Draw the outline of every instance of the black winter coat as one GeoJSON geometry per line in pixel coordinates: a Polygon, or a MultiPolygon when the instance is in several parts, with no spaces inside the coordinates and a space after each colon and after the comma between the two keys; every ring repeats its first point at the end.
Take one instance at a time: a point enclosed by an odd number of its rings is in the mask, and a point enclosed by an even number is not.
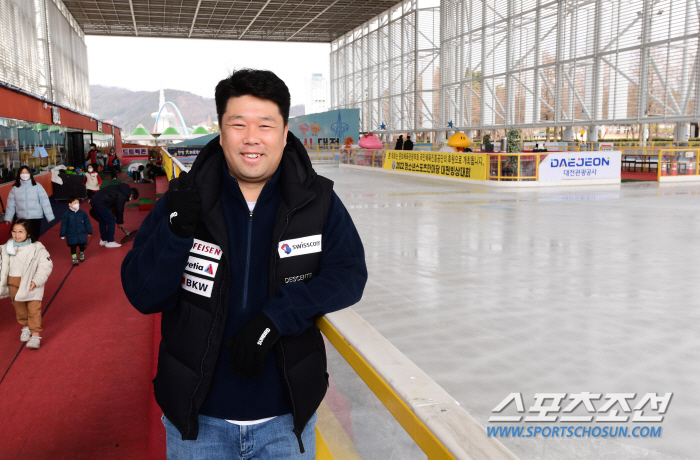
{"type": "MultiPolygon", "coordinates": [[[[154,380],[155,397],[167,418],[178,428],[184,440],[198,439],[198,413],[210,387],[222,342],[228,307],[230,263],[245,263],[240,260],[231,261],[228,234],[221,207],[223,153],[217,136],[201,151],[190,173],[191,180],[199,189],[203,207],[202,220],[193,238],[179,238],[172,234],[167,223],[167,192],[158,202],[145,221],[122,265],[122,283],[129,301],[142,313],[163,312],[157,376],[154,380]],[[217,264],[205,279],[185,272],[189,258],[206,258],[206,265],[217,264]]],[[[301,445],[301,432],[324,397],[328,382],[325,349],[320,332],[314,324],[315,317],[352,305],[360,299],[367,277],[362,246],[351,219],[342,225],[343,240],[323,241],[323,251],[303,251],[294,247],[294,240],[320,234],[325,238],[324,221],[333,195],[331,182],[315,173],[305,150],[297,138],[290,133],[281,163],[279,185],[281,193],[270,244],[269,298],[263,310],[273,321],[282,335],[274,349],[294,420],[294,431],[301,445]],[[281,257],[286,241],[302,254],[281,257]]]]}

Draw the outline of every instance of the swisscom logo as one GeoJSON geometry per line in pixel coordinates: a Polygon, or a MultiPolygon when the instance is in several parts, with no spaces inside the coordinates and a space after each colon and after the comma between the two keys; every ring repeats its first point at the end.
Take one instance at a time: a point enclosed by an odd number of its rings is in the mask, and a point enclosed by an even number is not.
{"type": "Polygon", "coordinates": [[[321,252],[322,240],[322,234],[317,234],[304,237],[280,241],[278,251],[280,258],[292,257],[302,255],[321,252]]]}

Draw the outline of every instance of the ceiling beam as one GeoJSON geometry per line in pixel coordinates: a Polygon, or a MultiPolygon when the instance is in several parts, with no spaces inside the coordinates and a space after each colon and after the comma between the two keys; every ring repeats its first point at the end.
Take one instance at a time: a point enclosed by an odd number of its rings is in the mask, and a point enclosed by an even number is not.
{"type": "Polygon", "coordinates": [[[136,23],[135,18],[132,0],[129,0],[129,4],[131,12],[132,19],[134,28],[134,32],[136,36],[138,36],[138,32],[136,23]]]}
{"type": "Polygon", "coordinates": [[[238,38],[239,40],[243,38],[243,37],[258,17],[271,1],[272,0],[267,0],[267,1],[251,21],[243,32],[238,38]]]}
{"type": "Polygon", "coordinates": [[[192,22],[192,23],[188,36],[188,38],[190,38],[192,34],[195,23],[198,13],[202,0],[198,0],[197,6],[194,15],[192,22]]]}
{"type": "Polygon", "coordinates": [[[334,1],[320,12],[312,19],[305,24],[293,34],[286,39],[286,41],[288,41],[300,32],[324,13],[339,1],[340,0],[334,0],[334,1]]]}

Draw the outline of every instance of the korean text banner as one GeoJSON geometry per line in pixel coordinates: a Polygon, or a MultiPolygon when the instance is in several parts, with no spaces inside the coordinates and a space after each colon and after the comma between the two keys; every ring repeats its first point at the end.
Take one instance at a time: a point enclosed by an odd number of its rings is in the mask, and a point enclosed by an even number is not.
{"type": "Polygon", "coordinates": [[[388,151],[382,168],[390,170],[413,172],[448,177],[453,177],[476,180],[487,180],[488,154],[470,154],[431,152],[408,151],[388,151]]]}
{"type": "Polygon", "coordinates": [[[564,180],[603,179],[621,179],[621,151],[596,151],[588,152],[582,151],[577,152],[549,153],[540,164],[539,177],[539,182],[558,182],[564,180]]]}
{"type": "Polygon", "coordinates": [[[342,145],[346,137],[352,137],[355,144],[359,141],[359,109],[339,109],[326,112],[300,116],[289,119],[289,130],[300,139],[303,144],[308,147],[337,145],[342,145]]]}

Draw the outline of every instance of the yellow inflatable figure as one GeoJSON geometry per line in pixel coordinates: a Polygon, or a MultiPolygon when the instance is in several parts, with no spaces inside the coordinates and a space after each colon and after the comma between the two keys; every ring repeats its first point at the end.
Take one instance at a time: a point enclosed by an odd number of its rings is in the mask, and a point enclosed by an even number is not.
{"type": "Polygon", "coordinates": [[[464,151],[470,148],[472,143],[470,138],[465,135],[465,134],[461,132],[457,132],[450,137],[447,143],[448,146],[455,148],[455,151],[460,152],[464,151]]]}

